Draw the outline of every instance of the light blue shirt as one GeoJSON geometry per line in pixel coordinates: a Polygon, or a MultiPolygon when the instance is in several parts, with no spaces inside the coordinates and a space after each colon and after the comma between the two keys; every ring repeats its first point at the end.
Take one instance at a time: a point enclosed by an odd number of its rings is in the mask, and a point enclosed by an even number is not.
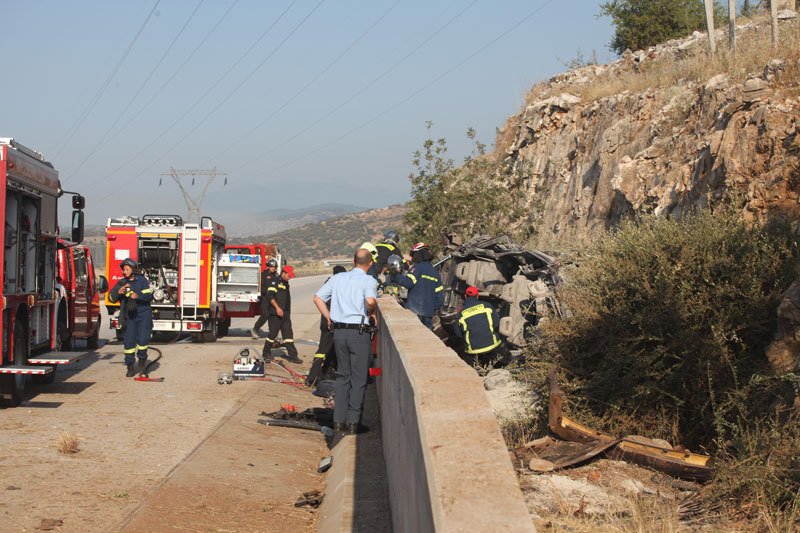
{"type": "Polygon", "coordinates": [[[337,274],[333,276],[316,292],[316,296],[326,302],[331,301],[330,312],[331,320],[336,323],[359,324],[363,322],[367,324],[366,298],[377,298],[377,280],[358,268],[353,268],[351,271],[337,274]]]}

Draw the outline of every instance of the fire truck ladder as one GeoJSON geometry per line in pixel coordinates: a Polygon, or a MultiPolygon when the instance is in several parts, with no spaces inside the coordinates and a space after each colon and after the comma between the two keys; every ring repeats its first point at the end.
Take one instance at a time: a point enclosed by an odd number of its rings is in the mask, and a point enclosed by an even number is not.
{"type": "Polygon", "coordinates": [[[194,308],[191,314],[191,318],[195,318],[196,312],[196,308],[199,302],[199,291],[201,236],[200,231],[200,225],[187,223],[184,227],[183,237],[183,241],[181,249],[181,263],[182,265],[180,283],[180,298],[181,306],[184,310],[184,317],[188,308],[194,308]]]}

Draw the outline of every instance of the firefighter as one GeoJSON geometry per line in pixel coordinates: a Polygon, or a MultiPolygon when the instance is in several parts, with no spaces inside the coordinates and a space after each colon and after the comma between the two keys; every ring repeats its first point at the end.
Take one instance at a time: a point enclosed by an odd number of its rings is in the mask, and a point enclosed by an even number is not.
{"type": "MultiPolygon", "coordinates": [[[[321,316],[320,323],[320,337],[317,351],[306,379],[306,386],[312,386],[329,371],[335,368],[336,355],[333,349],[333,330],[329,328],[328,323],[324,316],[321,316]]],[[[332,276],[347,271],[342,265],[336,265],[333,269],[332,276]]],[[[330,309],[330,302],[327,302],[327,308],[330,309]]],[[[327,283],[330,278],[324,282],[327,283]]]]}
{"type": "Polygon", "coordinates": [[[302,363],[294,344],[291,320],[291,302],[289,280],[296,277],[293,267],[287,265],[282,268],[280,276],[272,286],[268,288],[267,295],[269,307],[268,325],[269,329],[262,352],[262,356],[265,361],[271,359],[271,348],[282,346],[286,348],[288,361],[294,363],[302,363]],[[277,343],[277,337],[280,332],[282,339],[282,343],[277,343]]]}
{"type": "Polygon", "coordinates": [[[479,291],[475,286],[468,286],[465,292],[465,301],[462,309],[456,318],[454,327],[456,335],[464,340],[466,354],[483,361],[503,360],[507,357],[508,353],[499,335],[499,315],[489,303],[481,301],[478,297],[479,291]]]}
{"type": "Polygon", "coordinates": [[[376,260],[376,269],[379,274],[383,274],[387,266],[387,261],[390,256],[395,255],[402,257],[402,254],[398,245],[400,238],[398,233],[394,230],[389,230],[384,233],[384,239],[375,245],[378,251],[378,256],[376,260]]]}
{"type": "Polygon", "coordinates": [[[371,276],[380,282],[379,276],[380,272],[377,270],[375,262],[378,260],[379,254],[378,250],[375,245],[370,242],[364,242],[360,247],[360,249],[365,249],[369,251],[371,255],[373,262],[368,271],[367,274],[371,276]]]}
{"type": "Polygon", "coordinates": [[[276,283],[278,279],[277,271],[278,263],[273,257],[267,261],[266,269],[261,274],[261,313],[259,317],[251,330],[251,335],[253,339],[259,339],[261,331],[260,329],[268,320],[270,305],[267,296],[268,289],[276,283]]]}
{"type": "Polygon", "coordinates": [[[151,306],[152,292],[149,282],[145,276],[137,273],[137,264],[132,258],[126,258],[119,264],[123,275],[109,293],[109,300],[115,304],[118,300],[120,304],[120,316],[125,318],[125,327],[123,341],[125,362],[127,369],[126,378],[145,373],[148,346],[151,335],[153,319],[151,306]],[[138,360],[138,368],[134,367],[134,355],[138,360]]]}
{"type": "Polygon", "coordinates": [[[432,255],[427,244],[423,243],[416,243],[411,250],[413,265],[407,273],[395,277],[397,284],[408,289],[408,294],[405,307],[415,313],[423,324],[430,329],[433,330],[433,315],[444,304],[444,289],[438,272],[431,264],[432,255]]]}

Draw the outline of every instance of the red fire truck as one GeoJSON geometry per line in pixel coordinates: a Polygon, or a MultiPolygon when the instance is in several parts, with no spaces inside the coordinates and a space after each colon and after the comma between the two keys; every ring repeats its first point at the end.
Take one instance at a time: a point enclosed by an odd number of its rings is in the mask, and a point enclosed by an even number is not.
{"type": "Polygon", "coordinates": [[[254,317],[261,314],[261,306],[259,301],[261,277],[261,273],[265,270],[269,259],[276,259],[280,268],[283,259],[275,243],[263,243],[251,244],[226,244],[223,255],[219,258],[218,275],[218,298],[225,317],[220,324],[220,335],[226,335],[231,322],[231,317],[254,317]]]}
{"type": "MultiPolygon", "coordinates": [[[[112,288],[121,277],[120,262],[129,257],[137,261],[140,271],[150,282],[153,293],[153,332],[190,333],[198,342],[214,342],[218,336],[220,323],[225,319],[224,312],[217,299],[217,264],[225,244],[226,236],[224,227],[208,217],[203,217],[199,223],[184,222],[179,215],[145,215],[141,217],[125,217],[109,219],[106,229],[107,242],[106,253],[106,275],[112,288]]],[[[108,309],[112,329],[116,330],[117,339],[121,339],[123,334],[119,318],[119,303],[111,303],[106,294],[105,303],[108,309]]]]}
{"type": "MultiPolygon", "coordinates": [[[[26,147],[9,138],[0,138],[0,212],[3,216],[4,231],[0,233],[0,263],[3,278],[1,298],[3,310],[0,331],[2,339],[2,358],[0,362],[0,405],[17,406],[22,402],[28,377],[32,376],[38,381],[48,382],[53,380],[55,366],[76,361],[82,354],[64,352],[52,353],[58,348],[56,327],[61,293],[56,287],[56,265],[58,233],[57,199],[64,193],[59,184],[58,173],[42,154],[26,147]]],[[[83,241],[84,198],[76,193],[67,193],[73,195],[72,240],[77,243],[83,241]]]]}
{"type": "Polygon", "coordinates": [[[108,290],[108,284],[105,277],[96,275],[90,249],[86,246],[59,239],[57,255],[57,288],[61,293],[62,298],[58,312],[57,335],[61,350],[68,351],[73,349],[75,340],[86,340],[88,349],[98,349],[99,334],[101,323],[100,296],[108,290]]]}

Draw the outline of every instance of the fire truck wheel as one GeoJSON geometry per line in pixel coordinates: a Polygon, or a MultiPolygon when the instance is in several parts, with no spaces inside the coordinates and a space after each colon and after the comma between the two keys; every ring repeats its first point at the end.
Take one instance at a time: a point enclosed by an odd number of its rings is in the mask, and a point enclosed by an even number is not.
{"type": "Polygon", "coordinates": [[[59,312],[59,319],[57,327],[56,349],[59,351],[72,351],[74,347],[74,341],[68,329],[66,321],[66,312],[59,312]]]}
{"type": "Polygon", "coordinates": [[[33,375],[32,378],[33,383],[40,385],[48,385],[53,383],[55,379],[58,366],[53,364],[52,368],[52,372],[44,375],[33,375]]]}
{"type": "Polygon", "coordinates": [[[98,317],[94,333],[87,339],[87,348],[91,350],[96,350],[99,346],[99,333],[101,326],[101,319],[102,318],[98,317]]]}
{"type": "Polygon", "coordinates": [[[218,335],[220,338],[228,335],[231,322],[231,317],[226,318],[219,324],[218,335]]]}
{"type": "MultiPolygon", "coordinates": [[[[0,377],[0,404],[7,407],[15,407],[19,405],[23,399],[27,376],[22,374],[5,374],[0,377]]],[[[28,344],[27,332],[22,320],[15,320],[14,335],[14,365],[20,366],[27,364],[28,350],[27,348],[28,344]]]]}
{"type": "Polygon", "coordinates": [[[199,333],[197,337],[198,341],[204,343],[211,343],[216,341],[218,337],[217,332],[218,325],[215,319],[211,325],[210,330],[199,333]]]}

